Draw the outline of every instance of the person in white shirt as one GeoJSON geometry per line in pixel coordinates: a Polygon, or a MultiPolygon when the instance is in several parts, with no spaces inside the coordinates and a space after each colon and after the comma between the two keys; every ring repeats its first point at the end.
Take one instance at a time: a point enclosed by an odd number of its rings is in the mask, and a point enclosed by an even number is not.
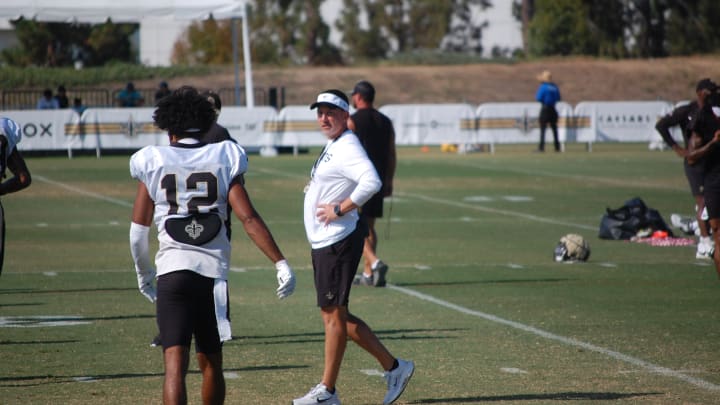
{"type": "Polygon", "coordinates": [[[349,105],[347,96],[341,91],[334,89],[322,92],[310,107],[317,110],[317,120],[324,135],[328,138],[328,142],[312,168],[310,181],[305,190],[304,209],[304,220],[307,238],[310,244],[317,300],[324,324],[325,338],[325,364],[322,380],[304,396],[293,401],[293,405],[307,405],[321,403],[332,405],[340,405],[336,384],[348,337],[378,360],[384,370],[388,388],[383,404],[391,404],[401,395],[414,371],[414,362],[395,358],[381,342],[366,323],[348,311],[349,294],[362,254],[367,227],[358,223],[359,218],[357,209],[381,189],[381,182],[373,165],[356,135],[348,129],[349,105]]]}
{"type": "Polygon", "coordinates": [[[146,146],[130,157],[130,173],[138,182],[130,230],[130,245],[140,291],[152,302],[156,302],[157,321],[163,348],[165,375],[163,387],[163,401],[166,405],[187,403],[185,379],[188,369],[190,345],[193,335],[199,367],[203,377],[202,394],[204,404],[221,404],[225,397],[225,385],[222,368],[222,343],[231,339],[227,285],[231,245],[225,224],[229,204],[248,235],[262,252],[276,265],[278,285],[277,296],[282,299],[292,294],[295,286],[294,274],[261,217],[255,210],[244,187],[243,175],[247,169],[247,158],[243,149],[235,143],[228,141],[211,144],[202,143],[200,139],[214,121],[215,112],[211,104],[192,87],[181,87],[158,102],[153,117],[158,128],[168,131],[170,146],[146,146]],[[149,229],[154,220],[158,233],[159,247],[153,267],[149,253],[149,229]],[[157,277],[157,291],[153,285],[157,277]]]}

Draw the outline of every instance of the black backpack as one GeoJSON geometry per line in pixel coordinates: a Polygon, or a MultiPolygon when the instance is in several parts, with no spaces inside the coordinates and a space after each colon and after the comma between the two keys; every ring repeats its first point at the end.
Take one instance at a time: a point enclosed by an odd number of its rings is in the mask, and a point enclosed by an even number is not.
{"type": "Polygon", "coordinates": [[[623,206],[617,209],[612,209],[608,208],[600,221],[599,238],[603,239],[620,240],[627,240],[637,235],[640,230],[649,230],[651,233],[659,230],[667,232],[669,236],[674,236],[671,229],[667,225],[658,211],[646,206],[642,199],[637,197],[625,202],[623,206]]]}

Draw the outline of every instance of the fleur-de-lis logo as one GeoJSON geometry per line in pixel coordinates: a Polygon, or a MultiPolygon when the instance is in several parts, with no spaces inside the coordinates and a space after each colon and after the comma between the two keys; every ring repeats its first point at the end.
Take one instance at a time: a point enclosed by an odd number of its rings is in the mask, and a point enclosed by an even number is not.
{"type": "Polygon", "coordinates": [[[121,128],[128,137],[134,137],[140,130],[142,126],[141,124],[135,123],[132,114],[129,114],[127,122],[119,124],[121,128]]]}
{"type": "Polygon", "coordinates": [[[200,236],[204,229],[204,225],[198,224],[194,218],[190,224],[189,224],[184,228],[186,233],[193,239],[197,239],[200,236]]]}

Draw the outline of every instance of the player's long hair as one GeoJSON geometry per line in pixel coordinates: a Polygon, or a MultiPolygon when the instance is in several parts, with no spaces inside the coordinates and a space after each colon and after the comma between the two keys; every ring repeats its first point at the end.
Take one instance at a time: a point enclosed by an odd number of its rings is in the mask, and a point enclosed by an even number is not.
{"type": "Polygon", "coordinates": [[[155,123],[157,127],[168,132],[169,135],[174,135],[180,138],[187,137],[199,138],[206,133],[215,120],[216,115],[213,107],[206,97],[201,96],[195,88],[190,86],[182,86],[157,102],[153,117],[155,123]]]}

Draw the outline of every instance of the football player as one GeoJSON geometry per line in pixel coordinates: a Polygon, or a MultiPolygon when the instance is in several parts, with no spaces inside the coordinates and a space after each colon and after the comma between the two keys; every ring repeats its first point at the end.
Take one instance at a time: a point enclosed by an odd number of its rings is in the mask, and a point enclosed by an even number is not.
{"type": "MultiPolygon", "coordinates": [[[[692,119],[702,107],[708,94],[714,90],[716,84],[707,78],[699,81],[696,86],[696,100],[679,106],[658,121],[655,128],[660,134],[665,142],[683,161],[684,170],[690,189],[695,201],[696,218],[695,223],[700,235],[696,254],[696,258],[700,259],[704,258],[711,259],[714,247],[703,213],[705,209],[705,202],[702,191],[704,171],[703,164],[699,163],[692,165],[688,163],[687,157],[690,138],[692,134],[690,127],[692,119]],[[681,130],[685,146],[679,145],[672,136],[670,128],[678,125],[681,130]]],[[[686,230],[679,216],[673,214],[671,220],[674,226],[686,230]]]]}
{"type": "MultiPolygon", "coordinates": [[[[0,182],[0,195],[16,192],[26,188],[31,184],[31,175],[23,158],[17,148],[17,144],[21,141],[21,136],[22,132],[20,126],[13,120],[6,118],[0,118],[0,175],[4,181],[0,182]],[[5,180],[7,168],[13,174],[9,179],[5,180]]],[[[4,258],[6,226],[4,216],[4,210],[0,202],[0,274],[2,273],[4,258]]]]}
{"type": "Polygon", "coordinates": [[[244,187],[243,175],[247,169],[247,158],[243,149],[234,142],[226,141],[208,145],[199,140],[215,120],[215,112],[211,104],[192,87],[181,87],[158,102],[153,117],[155,124],[169,134],[170,146],[146,146],[130,158],[130,173],[138,182],[130,230],[130,244],[140,291],[152,302],[156,302],[157,320],[163,349],[165,372],[163,391],[163,403],[187,403],[185,380],[188,369],[190,345],[193,335],[198,363],[203,377],[202,390],[203,403],[223,403],[225,395],[225,385],[222,368],[222,343],[231,339],[227,285],[231,245],[225,226],[229,204],[250,238],[276,266],[278,283],[277,296],[282,299],[293,293],[295,285],[294,274],[261,217],[254,208],[244,187]],[[150,259],[148,243],[150,225],[154,222],[158,231],[159,248],[153,265],[150,259]]]}

